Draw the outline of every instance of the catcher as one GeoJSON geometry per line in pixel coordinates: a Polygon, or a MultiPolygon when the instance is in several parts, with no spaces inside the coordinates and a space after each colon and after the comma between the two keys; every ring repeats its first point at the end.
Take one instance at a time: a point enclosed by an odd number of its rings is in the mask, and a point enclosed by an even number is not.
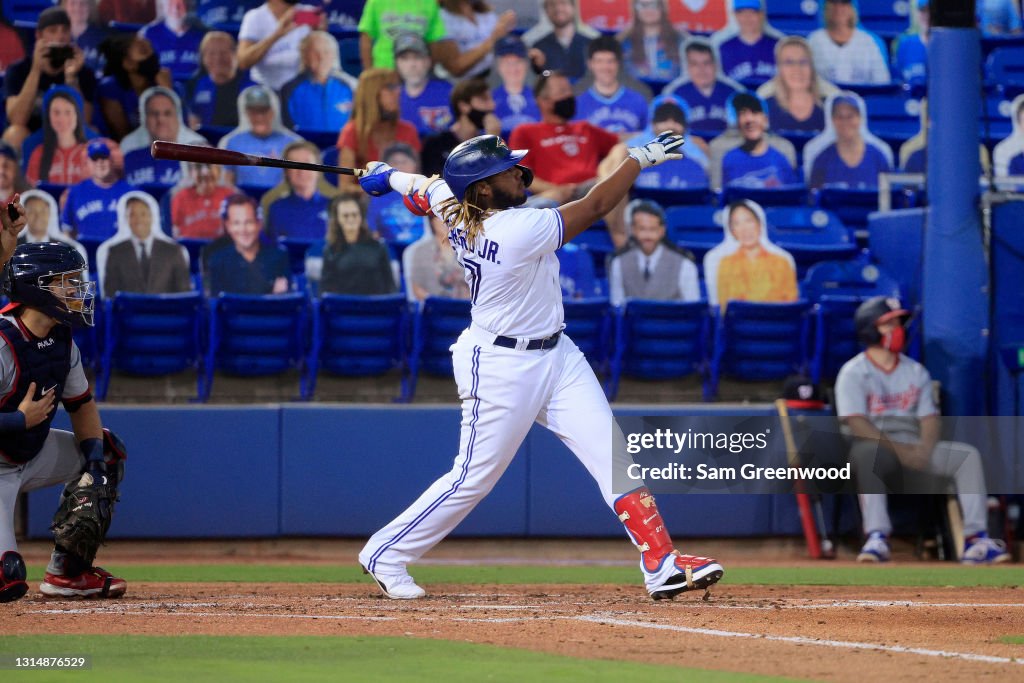
{"type": "MultiPolygon", "coordinates": [[[[94,283],[86,281],[86,262],[75,249],[63,243],[51,242],[19,245],[2,270],[2,289],[12,303],[0,310],[0,602],[16,601],[28,592],[25,563],[18,552],[13,529],[13,514],[18,493],[62,483],[66,484],[54,521],[55,547],[39,590],[47,597],[116,598],[126,593],[126,582],[93,565],[94,557],[108,530],[126,455],[119,439],[101,426],[100,415],[81,365],[80,352],[72,338],[72,326],[93,325],[94,283]],[[55,406],[61,400],[71,419],[73,433],[51,428],[55,406]]],[[[2,216],[4,238],[24,225],[24,209],[17,203],[2,216]]]]}

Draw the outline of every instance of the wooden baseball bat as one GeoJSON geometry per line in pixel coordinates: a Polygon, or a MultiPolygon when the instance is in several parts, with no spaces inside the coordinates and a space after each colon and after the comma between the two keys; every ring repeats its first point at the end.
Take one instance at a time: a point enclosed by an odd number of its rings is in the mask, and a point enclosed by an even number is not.
{"type": "MultiPolygon", "coordinates": [[[[822,507],[821,497],[819,493],[808,494],[802,480],[796,478],[794,485],[802,527],[810,556],[814,559],[835,559],[835,544],[829,537],[822,507]]],[[[786,401],[780,398],[774,402],[781,424],[787,449],[788,462],[791,467],[800,467],[800,457],[793,433],[786,401]]]]}
{"type": "Polygon", "coordinates": [[[292,161],[254,155],[214,147],[157,140],[151,143],[151,154],[153,158],[176,161],[182,161],[205,164],[248,166],[257,166],[304,170],[349,175],[360,177],[364,170],[320,164],[292,161]]]}

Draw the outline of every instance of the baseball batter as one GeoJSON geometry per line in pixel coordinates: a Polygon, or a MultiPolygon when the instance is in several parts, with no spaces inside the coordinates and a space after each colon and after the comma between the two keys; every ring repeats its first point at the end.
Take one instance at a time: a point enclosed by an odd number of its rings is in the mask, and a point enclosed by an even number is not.
{"type": "Polygon", "coordinates": [[[603,391],[583,354],[565,333],[556,251],[597,221],[623,199],[641,170],[680,156],[683,137],[664,133],[646,145],[629,149],[629,157],[583,198],[556,209],[515,208],[524,204],[533,173],[519,164],[527,150],[510,150],[498,136],[477,136],[454,148],[443,169],[443,180],[399,172],[380,162],[370,163],[359,183],[370,195],[379,196],[394,190],[410,196],[411,202],[442,217],[449,228],[449,239],[464,270],[472,301],[472,322],[451,348],[462,413],[460,448],[452,467],[400,515],[371,537],[359,555],[359,561],[388,598],[413,599],[425,596],[406,568],[451,532],[496,484],[535,421],[557,434],[594,477],[607,504],[614,510],[641,552],[641,567],[647,590],[654,599],[671,598],[684,591],[711,586],[723,576],[723,567],[713,559],[680,554],[675,550],[649,490],[640,488],[618,498],[612,491],[614,439],[621,440],[603,391]]]}
{"type": "MultiPolygon", "coordinates": [[[[91,564],[107,530],[123,469],[124,449],[117,437],[101,427],[100,417],[81,364],[80,352],[72,338],[72,325],[92,325],[94,284],[87,281],[85,259],[71,246],[57,241],[20,245],[3,268],[2,288],[12,303],[0,311],[0,602],[16,601],[27,593],[26,568],[16,544],[12,522],[18,493],[59,484],[66,485],[54,523],[56,545],[39,590],[46,596],[71,597],[119,597],[126,592],[126,582],[91,564]],[[70,415],[74,433],[50,428],[57,401],[61,401],[70,415]]],[[[18,227],[5,219],[2,232],[18,227]]]]}
{"type": "Polygon", "coordinates": [[[886,467],[878,461],[881,452],[889,451],[907,470],[921,470],[954,478],[964,519],[965,545],[961,561],[966,564],[988,564],[1011,559],[1004,543],[987,536],[987,498],[980,454],[977,449],[966,443],[939,440],[940,428],[939,412],[933,400],[930,374],[924,366],[902,353],[906,344],[905,324],[910,316],[897,299],[878,296],[867,300],[858,307],[854,321],[858,336],[867,349],[846,363],[839,372],[835,386],[837,413],[853,438],[850,453],[860,488],[871,492],[859,494],[866,541],[857,559],[862,562],[885,562],[891,557],[888,540],[892,527],[888,512],[884,485],[878,473],[886,467]]]}

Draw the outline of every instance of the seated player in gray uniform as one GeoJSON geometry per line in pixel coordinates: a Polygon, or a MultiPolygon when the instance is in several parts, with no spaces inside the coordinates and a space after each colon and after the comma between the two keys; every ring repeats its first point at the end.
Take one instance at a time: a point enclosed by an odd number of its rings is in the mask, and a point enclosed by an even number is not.
{"type": "Polygon", "coordinates": [[[879,296],[868,299],[855,312],[855,327],[865,350],[846,363],[840,370],[835,386],[837,413],[852,438],[850,455],[857,477],[864,530],[867,539],[857,559],[863,562],[886,562],[891,556],[888,540],[892,527],[888,513],[884,478],[887,470],[896,470],[893,456],[904,471],[923,471],[952,478],[955,482],[964,519],[965,545],[961,561],[966,564],[993,564],[1011,559],[1004,543],[987,536],[987,498],[980,454],[972,445],[958,442],[940,441],[940,415],[932,397],[931,378],[925,367],[902,353],[906,343],[905,325],[910,316],[897,299],[879,296]]]}
{"type": "MultiPolygon", "coordinates": [[[[93,565],[95,554],[109,527],[118,485],[123,476],[124,445],[103,426],[82,367],[80,351],[72,338],[72,326],[93,324],[94,284],[87,281],[85,259],[71,246],[57,241],[19,245],[3,269],[3,291],[12,303],[0,311],[0,533],[0,602],[16,601],[27,593],[26,567],[17,547],[13,526],[15,502],[19,493],[60,484],[67,484],[54,523],[56,545],[39,590],[47,597],[119,597],[126,592],[126,582],[93,565]],[[73,432],[51,429],[54,408],[60,400],[70,415],[73,432]]],[[[4,233],[13,228],[5,215],[4,233]]]]}
{"type": "Polygon", "coordinates": [[[609,280],[610,300],[613,305],[620,306],[629,298],[650,300],[685,301],[697,301],[701,299],[698,271],[691,254],[666,241],[665,213],[654,201],[637,200],[629,204],[626,210],[627,228],[631,236],[626,247],[618,252],[610,263],[609,280]]]}

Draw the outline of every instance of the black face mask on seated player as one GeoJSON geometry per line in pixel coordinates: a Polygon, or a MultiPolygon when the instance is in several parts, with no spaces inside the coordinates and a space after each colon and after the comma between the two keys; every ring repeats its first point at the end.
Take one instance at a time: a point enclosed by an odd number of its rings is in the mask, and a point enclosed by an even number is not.
{"type": "Polygon", "coordinates": [[[572,96],[556,101],[553,106],[553,113],[558,116],[567,120],[572,119],[576,113],[576,97],[572,96]]]}

